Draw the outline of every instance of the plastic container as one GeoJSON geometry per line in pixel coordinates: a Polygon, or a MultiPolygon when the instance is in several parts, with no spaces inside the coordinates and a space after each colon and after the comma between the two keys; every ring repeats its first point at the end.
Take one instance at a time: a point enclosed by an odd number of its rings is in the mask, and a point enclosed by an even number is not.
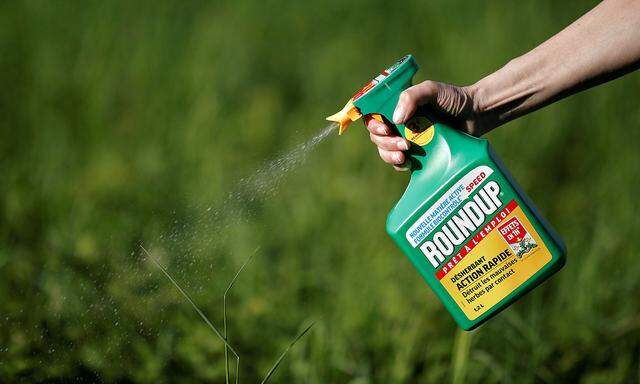
{"type": "Polygon", "coordinates": [[[459,325],[466,330],[472,330],[501,311],[552,275],[564,265],[566,250],[561,239],[540,214],[509,173],[486,139],[476,138],[437,122],[433,123],[426,115],[417,114],[404,125],[394,125],[391,121],[400,93],[411,85],[412,78],[418,68],[413,56],[407,55],[383,72],[354,95],[343,110],[327,119],[341,123],[340,134],[352,122],[364,115],[371,115],[389,126],[413,144],[407,153],[412,164],[410,183],[405,192],[388,216],[386,226],[387,232],[433,290],[459,325]]]}

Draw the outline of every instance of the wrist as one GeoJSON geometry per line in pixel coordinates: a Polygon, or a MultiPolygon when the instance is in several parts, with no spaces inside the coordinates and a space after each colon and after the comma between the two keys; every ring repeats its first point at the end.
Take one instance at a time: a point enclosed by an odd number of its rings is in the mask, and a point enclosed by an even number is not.
{"type": "Polygon", "coordinates": [[[472,100],[472,107],[474,135],[479,136],[486,133],[518,116],[517,106],[522,104],[521,96],[530,95],[528,83],[525,69],[522,65],[523,59],[515,58],[495,72],[464,88],[472,100]]]}
{"type": "Polygon", "coordinates": [[[487,95],[491,87],[488,87],[487,81],[483,79],[473,84],[463,87],[463,91],[468,97],[470,101],[470,113],[467,119],[466,126],[467,133],[468,133],[474,136],[480,136],[490,131],[498,125],[496,121],[496,116],[487,105],[487,95]]]}

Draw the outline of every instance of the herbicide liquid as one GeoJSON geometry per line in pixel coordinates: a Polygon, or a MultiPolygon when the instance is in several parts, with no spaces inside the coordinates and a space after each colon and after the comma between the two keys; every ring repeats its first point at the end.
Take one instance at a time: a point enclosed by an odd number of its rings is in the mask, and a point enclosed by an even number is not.
{"type": "Polygon", "coordinates": [[[439,123],[419,113],[403,125],[394,125],[391,120],[400,93],[410,86],[418,67],[413,57],[409,54],[384,71],[355,94],[340,112],[327,119],[340,124],[340,135],[352,121],[368,114],[385,123],[413,144],[407,153],[412,165],[411,179],[405,192],[388,216],[386,226],[388,233],[435,292],[459,325],[467,331],[475,328],[505,308],[549,277],[564,265],[566,251],[562,241],[515,182],[486,139],[476,138],[439,123]]]}

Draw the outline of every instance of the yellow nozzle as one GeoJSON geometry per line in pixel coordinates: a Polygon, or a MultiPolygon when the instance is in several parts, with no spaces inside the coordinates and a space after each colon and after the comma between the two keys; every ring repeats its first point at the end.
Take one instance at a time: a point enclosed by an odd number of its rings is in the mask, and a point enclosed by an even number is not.
{"type": "Polygon", "coordinates": [[[353,103],[351,98],[347,103],[342,110],[335,114],[326,118],[326,120],[331,121],[337,122],[339,125],[339,136],[343,133],[351,123],[361,118],[363,116],[358,109],[353,103]]]}

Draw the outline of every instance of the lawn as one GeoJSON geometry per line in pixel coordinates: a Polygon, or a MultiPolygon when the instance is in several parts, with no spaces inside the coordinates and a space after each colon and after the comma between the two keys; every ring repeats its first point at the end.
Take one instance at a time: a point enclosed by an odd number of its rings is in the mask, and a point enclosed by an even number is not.
{"type": "Polygon", "coordinates": [[[170,273],[219,330],[223,327],[223,294],[238,269],[253,255],[227,295],[228,338],[240,356],[240,383],[258,383],[293,339],[312,323],[312,329],[293,346],[269,382],[280,383],[626,383],[640,380],[640,268],[635,251],[640,232],[636,187],[640,186],[640,74],[636,73],[558,103],[489,133],[488,137],[517,180],[564,239],[570,254],[564,270],[472,334],[463,333],[384,231],[386,215],[401,194],[409,178],[382,163],[360,122],[339,138],[335,133],[293,162],[287,174],[268,171],[269,162],[284,157],[325,128],[324,117],[337,111],[355,90],[402,55],[412,52],[422,67],[416,80],[432,79],[461,85],[472,83],[543,41],[593,6],[595,1],[336,1],[237,1],[222,2],[12,1],[0,5],[0,291],[0,382],[221,383],[225,381],[224,345],[141,248],[142,244],[170,273]],[[267,186],[252,183],[260,169],[267,186]]]}

